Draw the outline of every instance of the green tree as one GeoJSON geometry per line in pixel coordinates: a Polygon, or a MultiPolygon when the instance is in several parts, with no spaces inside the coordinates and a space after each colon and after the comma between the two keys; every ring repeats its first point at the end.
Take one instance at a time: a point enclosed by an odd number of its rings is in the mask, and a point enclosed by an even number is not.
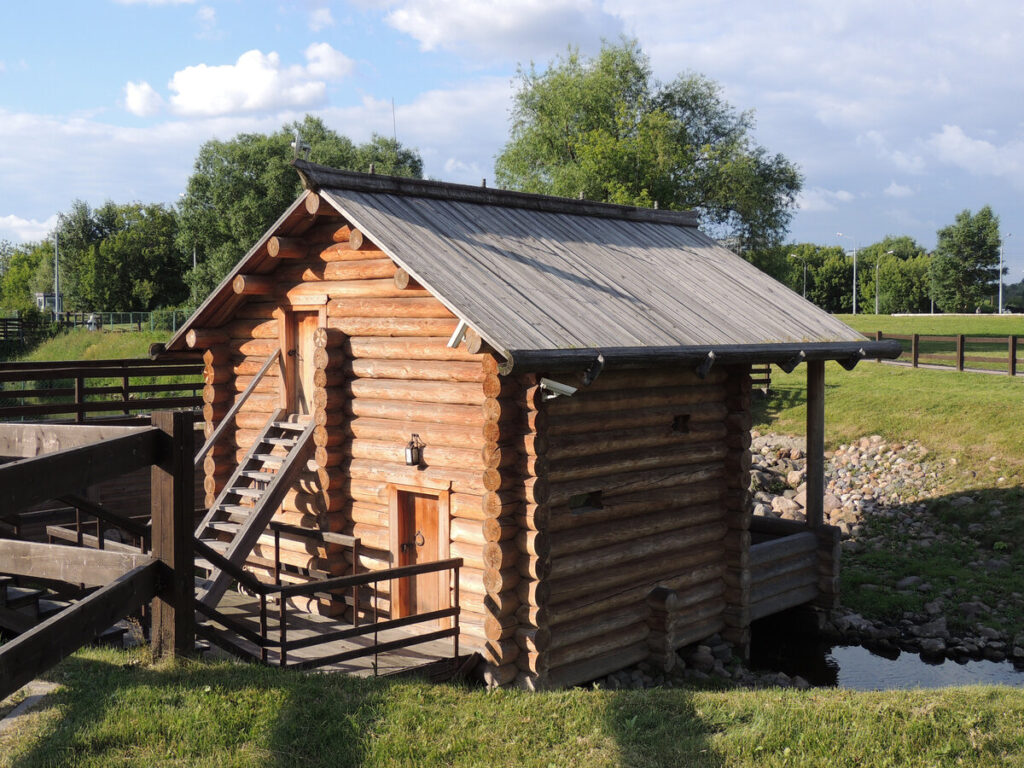
{"type": "Polygon", "coordinates": [[[367,171],[372,162],[377,173],[422,177],[422,162],[418,153],[393,140],[374,135],[368,143],[359,146],[330,129],[318,118],[306,114],[303,121],[290,124],[273,134],[239,134],[229,141],[210,140],[201,147],[180,203],[178,245],[183,252],[197,255],[197,267],[186,275],[192,303],[201,302],[301,192],[301,183],[290,163],[296,153],[292,145],[297,133],[310,148],[308,157],[311,161],[338,168],[367,171]]]}
{"type": "MultiPolygon", "coordinates": [[[[874,312],[876,292],[876,264],[879,281],[878,296],[879,312],[885,314],[907,311],[924,311],[908,307],[918,306],[921,294],[927,298],[927,280],[924,285],[915,283],[916,267],[922,263],[915,260],[925,256],[925,249],[909,236],[886,236],[883,240],[858,250],[858,310],[867,313],[874,312]]],[[[927,258],[923,264],[927,269],[927,258]]]]}
{"type": "Polygon", "coordinates": [[[686,73],[665,86],[653,80],[648,59],[635,40],[604,45],[595,59],[582,58],[574,48],[540,72],[532,65],[518,70],[519,87],[513,105],[510,139],[496,159],[496,179],[500,186],[525,191],[643,206],[697,210],[705,229],[712,235],[734,243],[737,250],[746,253],[769,249],[780,243],[788,226],[802,181],[798,168],[781,155],[771,155],[752,140],[753,113],[738,112],[723,98],[718,84],[698,74],[686,73]]]}
{"type": "Polygon", "coordinates": [[[187,266],[186,257],[176,245],[177,218],[173,208],[159,204],[119,204],[109,201],[94,210],[82,201],[75,201],[69,213],[60,215],[57,233],[60,245],[61,269],[65,307],[70,310],[146,310],[178,304],[188,295],[182,277],[187,266]]]}
{"type": "Polygon", "coordinates": [[[849,313],[852,309],[852,259],[847,256],[840,247],[821,247],[818,252],[821,261],[809,272],[809,280],[807,298],[821,308],[832,313],[849,313]]]}
{"type": "Polygon", "coordinates": [[[999,220],[989,206],[984,206],[975,215],[966,209],[957,215],[953,224],[938,231],[938,242],[931,261],[929,274],[932,294],[939,307],[946,312],[966,312],[980,304],[984,295],[991,292],[999,276],[999,220]]]}
{"type": "MultiPolygon", "coordinates": [[[[25,311],[36,307],[34,295],[36,277],[43,265],[52,262],[52,242],[45,241],[37,244],[26,244],[10,248],[4,260],[5,266],[0,284],[0,307],[8,311],[25,311]]],[[[51,281],[48,290],[52,290],[52,265],[49,271],[51,281]]]]}

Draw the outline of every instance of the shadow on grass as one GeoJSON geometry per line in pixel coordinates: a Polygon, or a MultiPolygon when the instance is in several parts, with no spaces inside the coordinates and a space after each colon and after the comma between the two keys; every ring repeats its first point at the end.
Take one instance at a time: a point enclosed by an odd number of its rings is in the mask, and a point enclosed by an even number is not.
{"type": "Polygon", "coordinates": [[[621,764],[629,766],[649,766],[714,768],[725,764],[722,758],[713,748],[710,739],[719,730],[708,716],[696,709],[691,691],[684,689],[655,689],[643,691],[626,691],[606,692],[605,721],[608,735],[615,740],[621,755],[621,764]]]}
{"type": "Polygon", "coordinates": [[[10,761],[12,768],[34,768],[38,766],[114,765],[263,766],[330,766],[334,768],[363,765],[375,725],[385,711],[389,683],[381,680],[363,680],[340,676],[316,676],[254,666],[181,662],[155,666],[123,664],[114,652],[90,649],[65,661],[53,674],[65,686],[53,695],[52,704],[60,714],[33,739],[28,750],[10,761]]]}

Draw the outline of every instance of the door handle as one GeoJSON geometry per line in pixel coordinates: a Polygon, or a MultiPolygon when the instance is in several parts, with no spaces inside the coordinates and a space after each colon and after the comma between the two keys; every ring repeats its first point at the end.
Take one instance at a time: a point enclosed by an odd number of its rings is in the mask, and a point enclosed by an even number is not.
{"type": "Polygon", "coordinates": [[[421,547],[425,546],[425,539],[421,531],[417,531],[414,542],[416,546],[421,547]]]}

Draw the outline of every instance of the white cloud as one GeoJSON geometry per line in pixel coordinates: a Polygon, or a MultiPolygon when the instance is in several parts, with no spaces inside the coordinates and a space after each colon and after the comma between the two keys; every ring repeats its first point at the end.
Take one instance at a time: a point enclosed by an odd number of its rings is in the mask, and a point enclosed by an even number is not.
{"type": "Polygon", "coordinates": [[[150,116],[160,111],[163,105],[163,99],[148,82],[142,81],[137,83],[129,81],[125,86],[124,91],[125,108],[131,113],[141,117],[150,116]]]}
{"type": "Polygon", "coordinates": [[[312,10],[309,15],[308,26],[311,31],[318,32],[325,28],[334,26],[335,22],[331,12],[330,8],[325,7],[312,10]]]}
{"type": "Polygon", "coordinates": [[[12,239],[16,242],[24,242],[41,240],[54,229],[57,223],[57,216],[54,214],[44,220],[26,219],[16,215],[0,216],[0,233],[9,232],[13,235],[12,239]]]}
{"type": "Polygon", "coordinates": [[[199,27],[199,31],[197,36],[203,39],[215,39],[219,37],[217,30],[217,19],[216,10],[211,6],[203,5],[197,11],[195,17],[199,27]]]}
{"type": "Polygon", "coordinates": [[[803,212],[824,212],[837,210],[837,204],[849,203],[854,200],[854,195],[846,190],[830,190],[819,187],[811,187],[802,190],[797,200],[797,208],[803,212]]]}
{"type": "Polygon", "coordinates": [[[176,113],[188,116],[210,116],[293,108],[309,108],[322,104],[326,98],[328,81],[341,79],[353,70],[353,62],[326,43],[314,43],[305,50],[308,65],[283,66],[276,51],[265,54],[258,50],[251,50],[241,55],[235,64],[214,66],[203,64],[188,67],[175,73],[169,84],[171,106],[176,113]]]}
{"type": "Polygon", "coordinates": [[[874,150],[877,157],[890,164],[896,169],[908,173],[919,174],[924,172],[926,168],[926,163],[924,158],[916,152],[900,150],[891,148],[881,132],[873,130],[865,133],[856,140],[859,145],[869,147],[874,150]]]}
{"type": "Polygon", "coordinates": [[[912,196],[913,190],[907,186],[898,184],[894,179],[884,191],[883,194],[889,197],[899,198],[912,196]]]}
{"type": "Polygon", "coordinates": [[[405,0],[393,5],[385,19],[391,26],[417,40],[424,51],[443,49],[465,51],[492,59],[497,54],[508,55],[524,60],[536,55],[548,56],[565,50],[567,43],[590,49],[602,38],[615,39],[624,29],[619,19],[604,12],[598,0],[518,0],[514,3],[503,0],[466,0],[456,3],[445,0],[405,0]]]}
{"type": "Polygon", "coordinates": [[[307,71],[309,75],[330,80],[340,79],[352,73],[354,66],[354,62],[346,56],[333,48],[327,43],[313,43],[306,49],[305,54],[308,62],[307,71]]]}
{"type": "Polygon", "coordinates": [[[1024,142],[1015,139],[1000,146],[986,140],[971,138],[961,127],[954,125],[944,125],[941,131],[932,135],[927,142],[928,146],[942,162],[959,167],[975,175],[984,176],[1007,177],[1017,186],[1024,186],[1024,142]]]}

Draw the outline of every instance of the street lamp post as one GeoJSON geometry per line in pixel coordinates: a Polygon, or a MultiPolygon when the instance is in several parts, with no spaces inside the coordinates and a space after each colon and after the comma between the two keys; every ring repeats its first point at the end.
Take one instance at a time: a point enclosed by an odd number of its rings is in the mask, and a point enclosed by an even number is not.
{"type": "MultiPolygon", "coordinates": [[[[998,313],[1003,314],[1003,271],[1004,267],[1003,256],[1003,251],[1005,239],[1002,239],[1000,243],[998,285],[998,313]]],[[[1012,233],[1007,233],[1006,238],[1012,237],[1012,233]]]]}
{"type": "Polygon", "coordinates": [[[836,232],[838,237],[844,237],[851,240],[854,244],[853,253],[853,281],[852,304],[852,314],[857,315],[857,251],[858,251],[856,239],[851,236],[836,232]]]}
{"type": "MultiPolygon", "coordinates": [[[[876,259],[875,264],[875,315],[879,315],[879,265],[880,259],[876,259]]],[[[892,250],[888,250],[885,255],[893,255],[894,251],[892,250]]]]}

